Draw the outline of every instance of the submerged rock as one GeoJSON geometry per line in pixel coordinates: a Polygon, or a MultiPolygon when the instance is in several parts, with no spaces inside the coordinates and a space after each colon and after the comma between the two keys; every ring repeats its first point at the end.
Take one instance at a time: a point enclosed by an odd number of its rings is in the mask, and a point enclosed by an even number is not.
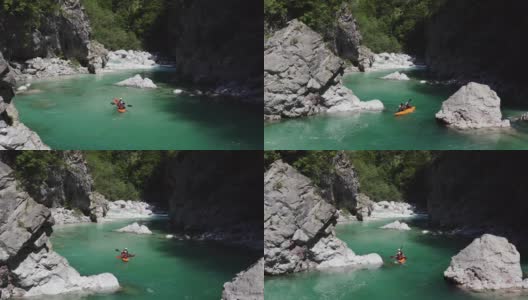
{"type": "Polygon", "coordinates": [[[383,77],[382,78],[382,79],[391,80],[405,81],[409,81],[410,79],[406,74],[398,72],[395,72],[383,77]]]}
{"type": "Polygon", "coordinates": [[[264,259],[262,258],[257,262],[246,270],[239,273],[236,276],[232,281],[224,284],[222,296],[222,300],[264,300],[264,259]]]}
{"type": "Polygon", "coordinates": [[[361,256],[356,255],[340,240],[335,235],[334,228],[337,221],[337,210],[320,196],[318,189],[309,179],[287,164],[277,160],[264,175],[264,225],[265,231],[264,240],[265,274],[275,275],[302,271],[316,268],[351,267],[376,267],[382,265],[382,258],[376,254],[361,256]]]}
{"type": "Polygon", "coordinates": [[[385,229],[403,230],[411,230],[411,229],[406,223],[398,221],[396,221],[385,225],[380,228],[385,229]]]}
{"type": "Polygon", "coordinates": [[[115,85],[120,86],[132,87],[144,89],[148,88],[149,89],[156,89],[157,87],[150,78],[143,78],[138,74],[133,77],[120,82],[115,84],[115,85]]]}
{"type": "Polygon", "coordinates": [[[365,105],[348,89],[342,85],[341,80],[345,66],[343,61],[330,50],[320,35],[298,20],[292,20],[287,27],[276,32],[271,38],[266,41],[264,56],[264,109],[265,119],[294,118],[313,115],[328,111],[333,112],[372,110],[378,110],[383,109],[379,102],[365,105]]]}
{"type": "Polygon", "coordinates": [[[135,222],[131,224],[124,227],[115,231],[120,232],[131,233],[142,234],[152,234],[152,233],[148,228],[147,226],[138,224],[139,223],[135,222]]]}
{"type": "Polygon", "coordinates": [[[461,88],[447,100],[443,103],[442,108],[436,115],[436,119],[443,123],[447,126],[459,129],[501,128],[505,128],[510,127],[510,121],[506,120],[502,120],[501,104],[501,100],[498,96],[489,86],[476,83],[471,83],[461,88]]]}
{"type": "Polygon", "coordinates": [[[528,288],[528,280],[523,281],[520,260],[520,255],[515,246],[509,243],[506,238],[496,236],[488,234],[484,235],[476,239],[469,245],[452,258],[450,265],[444,273],[445,278],[450,281],[461,287],[477,291],[528,288]]]}

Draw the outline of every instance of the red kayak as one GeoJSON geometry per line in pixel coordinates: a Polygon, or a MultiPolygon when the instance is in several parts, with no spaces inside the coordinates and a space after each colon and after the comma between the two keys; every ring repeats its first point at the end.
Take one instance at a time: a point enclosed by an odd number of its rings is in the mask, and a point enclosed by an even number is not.
{"type": "Polygon", "coordinates": [[[117,107],[118,112],[123,113],[125,113],[127,111],[126,108],[119,108],[119,99],[116,98],[113,100],[117,107]]]}

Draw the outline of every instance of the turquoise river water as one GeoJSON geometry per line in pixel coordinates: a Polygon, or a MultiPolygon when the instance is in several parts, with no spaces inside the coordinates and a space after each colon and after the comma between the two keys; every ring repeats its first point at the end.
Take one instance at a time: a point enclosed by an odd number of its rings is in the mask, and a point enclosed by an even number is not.
{"type": "MultiPolygon", "coordinates": [[[[445,85],[424,84],[420,83],[426,73],[417,69],[403,71],[411,77],[412,81],[392,81],[379,78],[395,71],[393,70],[351,74],[344,78],[344,84],[351,89],[361,100],[379,99],[384,103],[386,110],[381,113],[360,113],[333,115],[324,115],[265,124],[265,148],[269,150],[294,150],[299,149],[316,150],[432,150],[509,149],[528,149],[528,125],[517,125],[511,130],[486,130],[463,132],[445,128],[436,122],[435,115],[440,109],[442,102],[457,90],[445,85]],[[417,111],[413,114],[402,117],[395,117],[394,114],[399,104],[409,98],[413,99],[413,104],[417,106],[417,111]]],[[[520,115],[528,109],[512,108],[503,108],[503,115],[507,117],[520,115]]]]}
{"type": "MultiPolygon", "coordinates": [[[[528,295],[506,294],[480,294],[466,292],[448,284],[443,278],[443,272],[449,265],[451,257],[472,241],[464,238],[441,235],[423,234],[422,230],[425,220],[416,220],[410,223],[413,230],[405,232],[379,229],[379,227],[393,220],[342,225],[338,225],[336,233],[338,237],[347,243],[357,254],[378,253],[383,257],[385,263],[381,268],[372,270],[343,270],[317,271],[285,276],[267,278],[265,284],[265,294],[267,300],[317,300],[350,300],[357,299],[380,300],[390,299],[397,300],[421,300],[425,299],[436,300],[476,300],[480,299],[491,300],[528,300],[528,295]],[[397,248],[402,247],[408,259],[407,263],[403,265],[394,264],[390,256],[395,254],[397,248]]],[[[528,269],[528,261],[524,261],[523,265],[524,269],[528,269]]],[[[521,257],[525,256],[526,251],[521,251],[521,257]]]]}
{"type": "Polygon", "coordinates": [[[29,93],[17,95],[15,99],[22,120],[28,127],[37,132],[44,142],[54,149],[63,150],[73,149],[94,150],[216,150],[262,149],[263,140],[262,125],[262,108],[234,103],[228,99],[219,99],[202,96],[176,95],[172,91],[177,88],[186,89],[173,80],[173,70],[161,68],[147,71],[128,71],[95,75],[81,75],[34,82],[29,93]],[[146,90],[114,86],[118,82],[131,77],[136,73],[151,78],[160,88],[153,90],[146,90]],[[122,97],[130,106],[127,113],[120,114],[111,103],[115,97],[122,97]]]}
{"type": "Polygon", "coordinates": [[[181,241],[165,238],[167,219],[140,220],[153,231],[154,235],[139,235],[127,233],[118,233],[112,231],[132,223],[130,220],[99,224],[74,225],[55,228],[52,238],[54,250],[65,257],[83,276],[109,272],[117,277],[122,287],[120,291],[114,294],[89,296],[69,295],[57,297],[42,297],[38,299],[69,300],[75,299],[90,300],[115,300],[128,299],[132,300],[155,299],[220,299],[224,282],[231,280],[237,273],[254,263],[261,253],[253,253],[247,250],[211,242],[181,241]],[[120,254],[114,250],[126,247],[136,256],[126,263],[115,257],[120,254]]]}

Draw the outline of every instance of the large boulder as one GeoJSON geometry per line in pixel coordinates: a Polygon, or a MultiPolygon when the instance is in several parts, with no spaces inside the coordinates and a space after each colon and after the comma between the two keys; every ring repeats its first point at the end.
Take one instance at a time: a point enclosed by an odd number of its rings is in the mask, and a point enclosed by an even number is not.
{"type": "Polygon", "coordinates": [[[341,111],[359,111],[364,109],[360,101],[353,93],[342,86],[341,79],[344,69],[344,62],[329,49],[321,36],[303,23],[297,20],[291,20],[286,28],[278,31],[266,41],[264,55],[264,99],[265,103],[264,114],[267,119],[293,118],[313,115],[328,111],[332,112],[341,111]],[[332,111],[332,107],[341,107],[341,109],[332,111]]]}
{"type": "Polygon", "coordinates": [[[230,282],[224,284],[222,296],[222,300],[264,300],[264,260],[262,257],[259,261],[247,269],[241,272],[230,282]]]}
{"type": "Polygon", "coordinates": [[[501,100],[498,96],[489,86],[476,83],[471,83],[461,88],[447,100],[443,104],[441,110],[435,115],[438,120],[447,126],[459,129],[501,128],[510,127],[510,121],[502,119],[501,104],[501,100]]]}
{"type": "Polygon", "coordinates": [[[381,227],[381,229],[388,229],[399,230],[404,231],[411,230],[411,229],[406,223],[398,221],[394,221],[394,222],[387,224],[381,227]]]}
{"type": "Polygon", "coordinates": [[[509,243],[506,238],[486,234],[478,238],[452,258],[450,265],[444,273],[444,277],[455,284],[464,288],[477,291],[528,288],[528,280],[523,281],[520,260],[520,255],[515,246],[509,243]]]}
{"type": "Polygon", "coordinates": [[[392,73],[381,78],[383,79],[390,80],[404,81],[408,81],[411,79],[404,73],[399,72],[396,72],[392,73]]]}
{"type": "Polygon", "coordinates": [[[265,274],[276,275],[320,268],[347,267],[375,267],[383,264],[380,256],[376,254],[361,256],[356,255],[340,240],[335,235],[334,228],[337,221],[337,212],[334,206],[325,201],[320,195],[315,185],[306,177],[289,165],[281,161],[275,161],[264,175],[264,226],[265,230],[264,241],[265,274]]]}
{"type": "Polygon", "coordinates": [[[109,56],[109,51],[100,43],[96,41],[91,41],[89,47],[89,54],[87,58],[88,60],[88,68],[89,72],[93,74],[100,73],[106,66],[109,59],[108,54],[109,56]]]}
{"type": "Polygon", "coordinates": [[[35,200],[27,193],[20,188],[20,184],[16,181],[13,170],[4,163],[0,161],[0,299],[7,299],[13,297],[38,297],[68,293],[87,293],[110,292],[116,291],[119,287],[117,279],[111,274],[107,273],[89,276],[82,276],[68,264],[67,260],[53,251],[49,238],[52,232],[53,219],[49,208],[35,200]]]}
{"type": "Polygon", "coordinates": [[[135,222],[131,224],[117,230],[115,231],[120,232],[128,233],[143,234],[152,234],[152,233],[148,228],[147,226],[138,224],[139,223],[135,222]]]}

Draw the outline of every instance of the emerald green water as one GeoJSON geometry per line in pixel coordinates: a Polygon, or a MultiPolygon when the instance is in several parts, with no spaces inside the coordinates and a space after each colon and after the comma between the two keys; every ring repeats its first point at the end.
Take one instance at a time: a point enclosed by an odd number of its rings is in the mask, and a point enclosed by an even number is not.
{"type": "MultiPolygon", "coordinates": [[[[453,255],[469,244],[470,240],[457,237],[423,234],[417,226],[421,226],[422,221],[418,220],[410,224],[413,230],[407,232],[378,229],[393,220],[386,220],[359,224],[339,225],[336,232],[338,237],[347,243],[357,254],[378,253],[383,257],[385,263],[381,268],[373,270],[337,270],[309,272],[286,276],[267,278],[265,284],[265,294],[267,299],[295,300],[299,299],[306,300],[317,299],[340,300],[359,299],[378,300],[393,299],[418,300],[427,299],[436,300],[507,299],[528,299],[528,295],[524,296],[517,295],[479,294],[465,292],[448,284],[443,278],[443,273],[448,266],[453,255]],[[404,265],[394,264],[390,258],[401,245],[409,261],[404,265]]],[[[521,251],[521,257],[525,256],[525,252],[521,251]]],[[[524,263],[525,270],[528,265],[524,263]]]]}
{"type": "Polygon", "coordinates": [[[202,96],[174,95],[173,90],[179,88],[186,89],[173,80],[172,69],[157,69],[147,71],[129,71],[96,75],[81,75],[37,82],[33,83],[29,94],[19,94],[15,99],[22,121],[30,128],[38,133],[45,143],[54,149],[63,150],[75,149],[92,150],[217,150],[262,149],[263,140],[262,125],[262,108],[238,104],[233,101],[202,96]],[[115,83],[134,76],[135,73],[152,79],[159,87],[156,91],[114,86],[115,83]],[[121,97],[129,104],[134,105],[121,115],[111,103],[114,97],[121,97]]]}
{"type": "Polygon", "coordinates": [[[54,249],[63,256],[83,275],[90,275],[106,272],[114,273],[123,289],[115,294],[80,297],[75,295],[48,298],[61,300],[80,299],[86,300],[153,299],[220,299],[224,282],[231,280],[236,274],[256,261],[259,254],[252,253],[244,249],[208,242],[179,241],[165,238],[167,219],[142,221],[155,233],[151,236],[112,232],[114,230],[130,224],[131,220],[100,224],[75,225],[55,228],[52,238],[54,249]],[[127,247],[131,253],[137,254],[127,264],[116,258],[115,249],[127,247]]]}
{"type": "MultiPolygon", "coordinates": [[[[269,150],[294,150],[298,149],[315,150],[430,150],[511,149],[528,149],[528,126],[516,126],[514,130],[462,132],[445,128],[436,123],[435,115],[440,109],[443,102],[457,90],[443,85],[420,84],[425,74],[420,70],[405,71],[414,80],[408,81],[399,81],[383,80],[378,78],[395,71],[393,70],[368,73],[355,73],[344,78],[344,82],[361,100],[380,99],[387,109],[381,113],[361,113],[334,115],[324,115],[265,124],[265,148],[269,150]],[[393,115],[399,104],[409,98],[413,99],[413,104],[417,106],[417,113],[397,118],[393,115]]],[[[520,115],[527,110],[509,108],[502,110],[505,117],[520,115]]]]}

